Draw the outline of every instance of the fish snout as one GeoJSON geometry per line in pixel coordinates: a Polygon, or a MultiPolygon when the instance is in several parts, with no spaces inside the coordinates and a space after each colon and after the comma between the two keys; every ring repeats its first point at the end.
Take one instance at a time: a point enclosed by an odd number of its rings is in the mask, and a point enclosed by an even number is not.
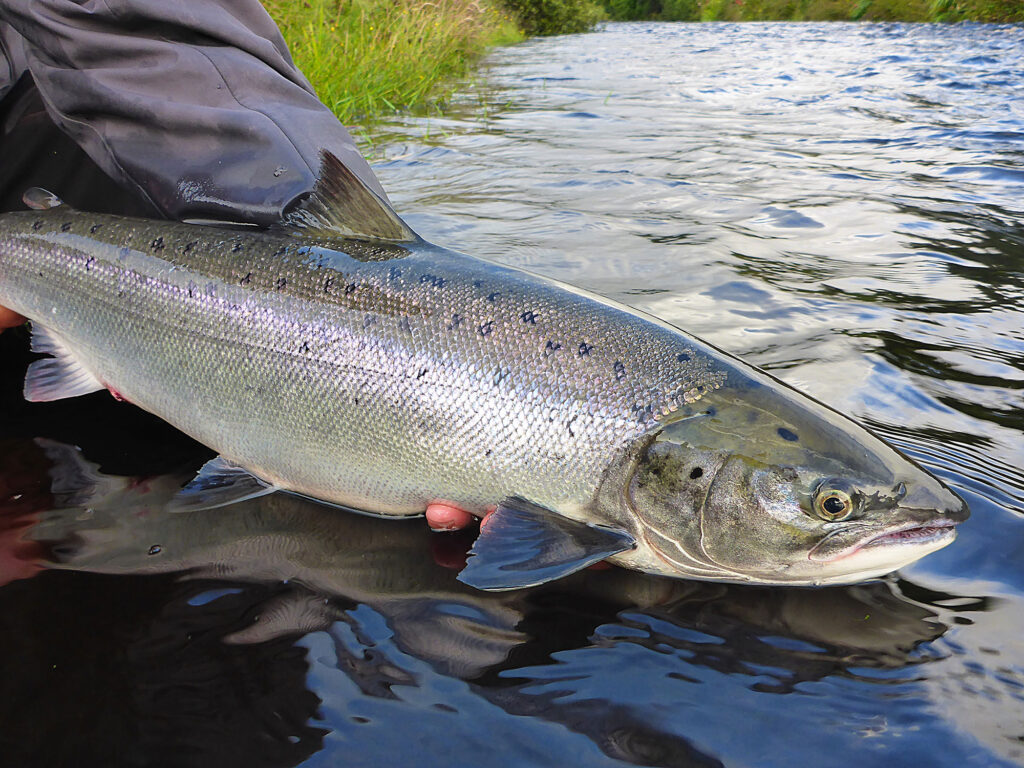
{"type": "Polygon", "coordinates": [[[935,481],[925,483],[912,483],[909,488],[901,482],[898,487],[902,492],[898,499],[897,510],[905,514],[908,518],[925,522],[947,521],[952,524],[960,524],[969,518],[970,510],[965,500],[947,487],[935,481]]]}

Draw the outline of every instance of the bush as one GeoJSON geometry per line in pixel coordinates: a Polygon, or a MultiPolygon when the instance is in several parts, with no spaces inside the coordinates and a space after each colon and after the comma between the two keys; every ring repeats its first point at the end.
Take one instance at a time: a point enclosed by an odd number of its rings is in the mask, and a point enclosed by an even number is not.
{"type": "Polygon", "coordinates": [[[660,18],[667,21],[697,21],[700,17],[701,6],[699,0],[663,0],[660,18]]]}
{"type": "Polygon", "coordinates": [[[952,22],[966,20],[993,22],[1024,22],[1024,0],[601,0],[611,18],[619,20],[711,21],[716,20],[804,20],[927,21],[952,22]]]}
{"type": "Polygon", "coordinates": [[[521,22],[524,32],[529,35],[549,35],[584,32],[593,28],[596,23],[605,17],[603,9],[590,0],[504,0],[504,4],[517,15],[521,22]]]}
{"type": "Polygon", "coordinates": [[[630,20],[653,19],[659,16],[661,8],[661,0],[603,0],[604,7],[611,19],[619,20],[630,20]]]}
{"type": "Polygon", "coordinates": [[[701,5],[699,0],[603,0],[604,7],[610,17],[617,20],[639,20],[646,19],[670,21],[697,21],[700,17],[701,5]]]}

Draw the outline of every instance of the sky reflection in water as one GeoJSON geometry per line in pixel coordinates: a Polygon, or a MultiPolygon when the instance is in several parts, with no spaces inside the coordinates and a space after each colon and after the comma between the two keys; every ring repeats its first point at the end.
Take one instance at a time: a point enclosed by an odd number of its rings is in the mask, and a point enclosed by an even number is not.
{"type": "MultiPolygon", "coordinates": [[[[407,117],[376,128],[379,175],[399,209],[426,238],[604,293],[672,321],[864,421],[942,476],[969,500],[973,513],[956,543],[882,582],[823,590],[743,588],[651,578],[618,570],[588,571],[555,584],[515,593],[479,594],[454,581],[468,538],[431,536],[420,521],[383,523],[279,495],[212,512],[174,514],[162,504],[209,454],[156,420],[101,395],[46,406],[21,403],[19,370],[1,376],[0,507],[0,755],[24,765],[664,765],[1012,765],[1024,762],[1024,520],[1024,28],[987,26],[611,24],[602,34],[535,41],[498,53],[444,119],[407,117]]],[[[7,334],[3,353],[24,356],[24,340],[7,334]]]]}

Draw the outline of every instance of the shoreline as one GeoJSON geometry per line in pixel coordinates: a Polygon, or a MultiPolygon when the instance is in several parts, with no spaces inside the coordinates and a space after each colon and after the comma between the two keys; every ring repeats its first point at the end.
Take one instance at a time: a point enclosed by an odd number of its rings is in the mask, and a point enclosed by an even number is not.
{"type": "Polygon", "coordinates": [[[385,115],[405,111],[442,111],[459,77],[467,74],[485,53],[496,47],[517,43],[531,36],[580,32],[593,29],[599,21],[800,21],[1024,23],[1024,3],[1019,0],[600,0],[486,0],[335,0],[264,0],[264,6],[281,30],[296,63],[314,87],[320,99],[346,124],[358,129],[385,115]]]}

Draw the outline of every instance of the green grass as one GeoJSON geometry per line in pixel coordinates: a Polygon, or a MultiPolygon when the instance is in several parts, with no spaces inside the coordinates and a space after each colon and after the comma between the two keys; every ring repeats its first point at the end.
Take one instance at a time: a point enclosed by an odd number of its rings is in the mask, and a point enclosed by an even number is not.
{"type": "Polygon", "coordinates": [[[490,46],[515,42],[523,38],[518,19],[509,11],[487,0],[300,0],[265,0],[264,5],[281,29],[296,63],[313,85],[320,99],[346,123],[366,121],[380,114],[439,103],[447,93],[444,85],[465,71],[490,46]]]}

